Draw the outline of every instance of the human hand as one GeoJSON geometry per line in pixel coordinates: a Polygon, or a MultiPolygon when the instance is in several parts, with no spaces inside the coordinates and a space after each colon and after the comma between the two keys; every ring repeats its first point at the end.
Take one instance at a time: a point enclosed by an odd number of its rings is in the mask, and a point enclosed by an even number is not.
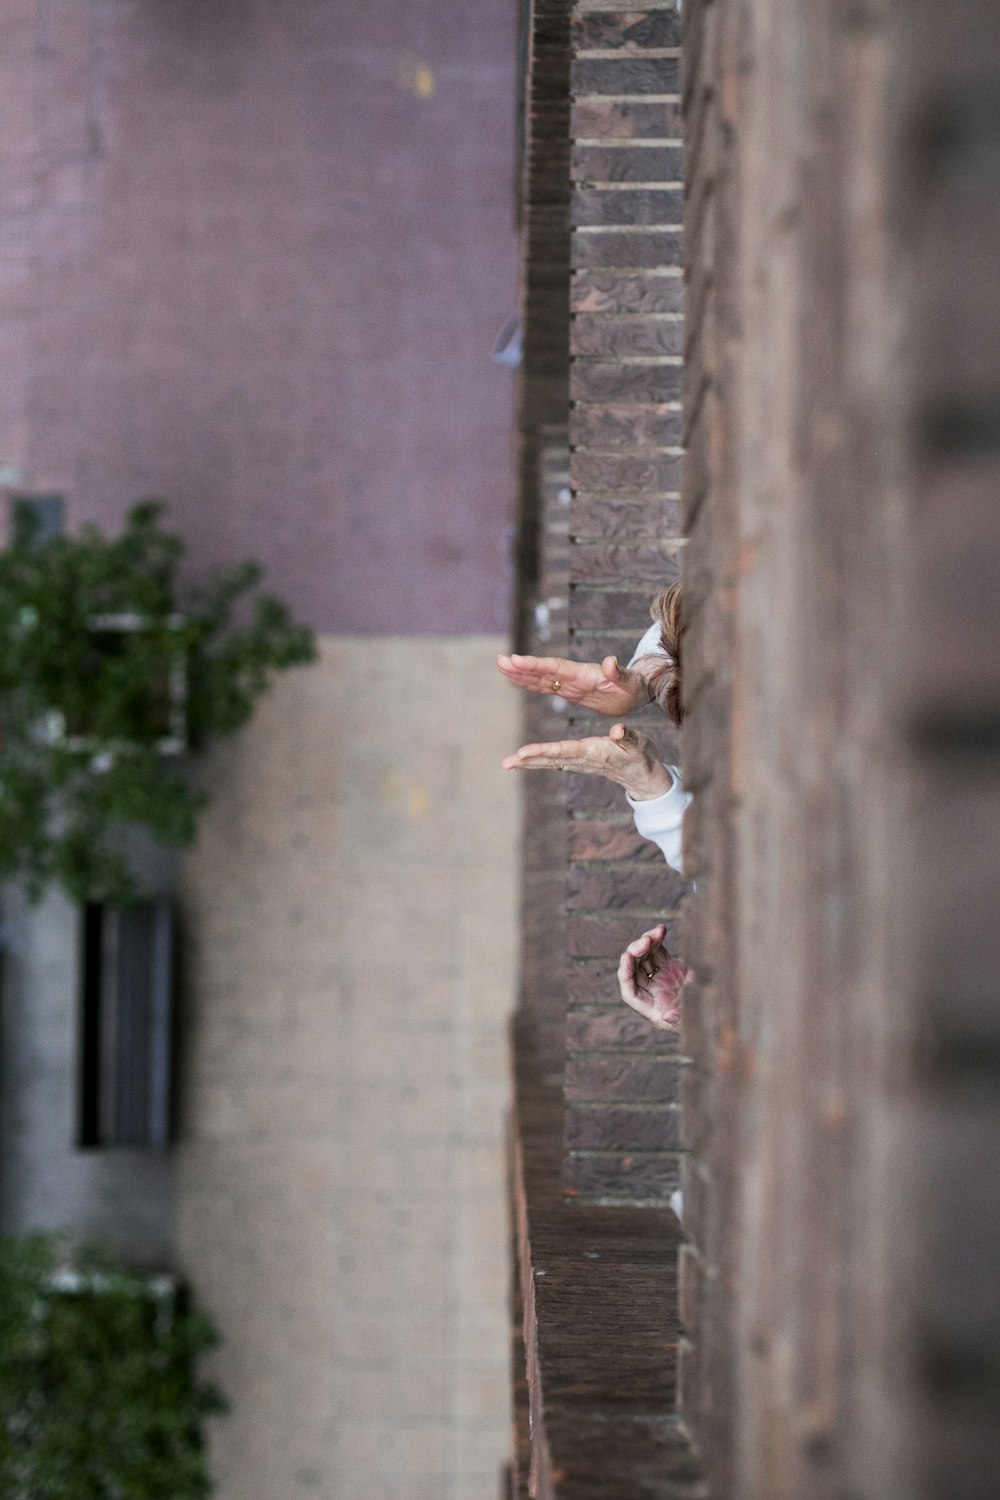
{"type": "Polygon", "coordinates": [[[601,663],[581,663],[558,658],[541,658],[517,655],[497,657],[498,668],[505,677],[515,685],[534,692],[559,696],[568,701],[610,716],[627,715],[649,701],[649,691],[643,674],[635,669],[621,667],[614,656],[606,656],[601,663]]]}
{"type": "Polygon", "coordinates": [[[602,775],[619,784],[637,801],[651,800],[669,791],[673,783],[670,773],[659,760],[653,743],[648,735],[617,723],[606,737],[597,736],[580,739],[526,745],[500,762],[503,770],[563,770],[602,775]]]}
{"type": "Polygon", "coordinates": [[[621,957],[617,973],[621,998],[658,1029],[675,1032],[679,1031],[682,1011],[682,989],[693,973],[680,959],[671,956],[664,945],[666,927],[662,923],[630,943],[621,957]]]}

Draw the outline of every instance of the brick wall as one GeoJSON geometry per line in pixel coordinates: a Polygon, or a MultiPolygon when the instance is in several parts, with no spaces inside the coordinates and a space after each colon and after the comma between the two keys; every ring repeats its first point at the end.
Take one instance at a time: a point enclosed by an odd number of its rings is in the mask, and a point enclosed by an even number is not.
{"type": "MultiPolygon", "coordinates": [[[[622,945],[676,905],[681,889],[654,848],[638,840],[621,793],[590,778],[524,777],[523,984],[514,1028],[515,1104],[512,1133],[512,1180],[515,1230],[514,1442],[510,1494],[542,1500],[619,1500],[626,1493],[662,1500],[693,1500],[704,1493],[686,1433],[676,1419],[676,1221],[661,1202],[677,1175],[677,1049],[621,1005],[613,975],[622,945]]],[[[523,268],[521,639],[523,650],[556,655],[628,654],[645,626],[650,596],[677,571],[680,281],[677,222],[677,22],[671,8],[621,14],[540,0],[532,7],[522,230],[523,268]]],[[[525,740],[586,734],[593,726],[554,698],[529,696],[525,704],[525,740]]]]}
{"type": "MultiPolygon", "coordinates": [[[[572,273],[569,292],[571,370],[570,642],[573,657],[595,661],[612,651],[626,662],[648,622],[650,598],[680,573],[680,525],[682,297],[680,228],[682,208],[679,102],[680,20],[672,3],[624,13],[576,4],[571,23],[572,74],[572,273]]],[[[567,894],[566,1191],[593,1201],[661,1202],[678,1183],[680,1065],[676,1040],[656,1031],[621,1005],[614,976],[620,954],[629,941],[665,917],[675,935],[683,882],[666,867],[657,848],[637,837],[621,789],[598,778],[573,778],[568,789],[571,824],[567,894]]],[[[610,724],[600,716],[573,709],[568,724],[574,737],[606,733],[610,724]]],[[[673,760],[678,751],[660,712],[650,708],[640,717],[673,760]]]]}
{"type": "Polygon", "coordinates": [[[984,3],[941,8],[692,0],[685,13],[687,343],[684,501],[688,608],[686,778],[697,794],[686,829],[690,872],[698,883],[685,934],[698,982],[686,1011],[684,1045],[695,1061],[685,1083],[685,1247],[681,1265],[682,1399],[720,1495],[794,1500],[849,1494],[864,1500],[992,1494],[998,1462],[986,1395],[996,1360],[995,1188],[978,1155],[997,1130],[993,1028],[981,1001],[996,982],[986,891],[996,882],[996,667],[981,650],[996,630],[995,555],[996,422],[983,419],[997,385],[997,187],[983,164],[996,148],[997,12],[984,3]]]}
{"type": "Polygon", "coordinates": [[[918,1045],[914,1108],[906,1124],[912,1150],[899,1153],[915,1177],[916,1244],[910,1317],[917,1349],[912,1492],[936,1500],[958,1494],[982,1500],[995,1493],[1000,1466],[1000,1428],[996,1420],[997,1369],[1000,1364],[1000,1263],[997,1256],[1000,1194],[994,1162],[1000,1135],[997,996],[1000,983],[995,894],[1000,887],[1000,518],[996,504],[1000,477],[1000,300],[995,273],[1000,251],[1000,183],[995,165],[1000,144],[1000,11],[986,0],[961,0],[944,15],[926,0],[914,0],[903,15],[892,14],[889,38],[895,54],[890,229],[909,288],[901,402],[906,444],[905,494],[912,527],[914,589],[901,711],[905,749],[914,774],[913,864],[905,885],[907,934],[914,946],[907,981],[918,1045]]]}

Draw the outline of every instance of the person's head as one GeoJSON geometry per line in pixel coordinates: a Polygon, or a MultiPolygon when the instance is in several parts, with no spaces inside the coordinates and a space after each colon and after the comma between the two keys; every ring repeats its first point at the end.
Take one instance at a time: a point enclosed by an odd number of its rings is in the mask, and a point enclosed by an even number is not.
{"type": "Polygon", "coordinates": [[[676,583],[664,589],[656,596],[651,607],[651,617],[660,627],[660,644],[670,659],[655,671],[649,682],[651,695],[676,726],[682,726],[685,712],[682,695],[682,645],[685,628],[682,613],[682,593],[680,584],[676,583]]]}

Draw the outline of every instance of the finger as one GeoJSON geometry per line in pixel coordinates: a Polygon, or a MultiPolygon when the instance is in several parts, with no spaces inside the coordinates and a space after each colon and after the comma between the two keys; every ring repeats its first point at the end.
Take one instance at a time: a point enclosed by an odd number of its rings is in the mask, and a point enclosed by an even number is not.
{"type": "Polygon", "coordinates": [[[520,747],[509,759],[517,758],[523,761],[528,759],[557,760],[578,759],[581,755],[580,747],[586,743],[585,741],[560,741],[531,743],[520,747]]]}
{"type": "Polygon", "coordinates": [[[653,1006],[638,993],[634,993],[630,995],[623,992],[622,999],[635,1011],[654,1025],[660,1024],[653,1006]]]}
{"type": "Polygon", "coordinates": [[[584,665],[572,662],[565,659],[513,655],[508,658],[512,671],[534,678],[541,678],[549,681],[569,679],[584,665]]]}
{"type": "Polygon", "coordinates": [[[601,665],[602,672],[606,680],[611,683],[616,684],[620,682],[621,678],[621,670],[616,657],[611,655],[604,658],[601,665]]]}
{"type": "Polygon", "coordinates": [[[627,945],[626,952],[638,959],[645,957],[653,945],[651,941],[651,933],[645,933],[627,945]]]}
{"type": "Polygon", "coordinates": [[[641,759],[646,752],[645,742],[647,737],[621,723],[613,725],[609,733],[608,738],[615,750],[624,752],[634,757],[641,759]]]}
{"type": "Polygon", "coordinates": [[[603,770],[607,757],[606,740],[602,737],[588,737],[581,739],[534,743],[523,746],[514,754],[522,760],[555,760],[561,762],[574,762],[573,769],[603,770]]]}
{"type": "Polygon", "coordinates": [[[622,955],[617,974],[621,998],[628,1004],[642,1013],[646,1012],[647,1002],[640,993],[637,984],[633,961],[627,953],[622,955]]]}

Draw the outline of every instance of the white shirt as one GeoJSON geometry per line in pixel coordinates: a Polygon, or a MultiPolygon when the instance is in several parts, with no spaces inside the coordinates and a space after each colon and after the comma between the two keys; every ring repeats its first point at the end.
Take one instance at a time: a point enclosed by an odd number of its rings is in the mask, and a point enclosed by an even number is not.
{"type": "MultiPolygon", "coordinates": [[[[684,789],[678,769],[672,765],[665,765],[672,779],[672,787],[659,797],[644,801],[636,801],[626,794],[639,834],[659,847],[668,865],[682,874],[682,829],[684,813],[692,800],[692,794],[684,789]]],[[[660,626],[654,623],[641,638],[628,664],[631,668],[642,656],[655,655],[671,660],[669,653],[662,647],[660,626]]]]}

